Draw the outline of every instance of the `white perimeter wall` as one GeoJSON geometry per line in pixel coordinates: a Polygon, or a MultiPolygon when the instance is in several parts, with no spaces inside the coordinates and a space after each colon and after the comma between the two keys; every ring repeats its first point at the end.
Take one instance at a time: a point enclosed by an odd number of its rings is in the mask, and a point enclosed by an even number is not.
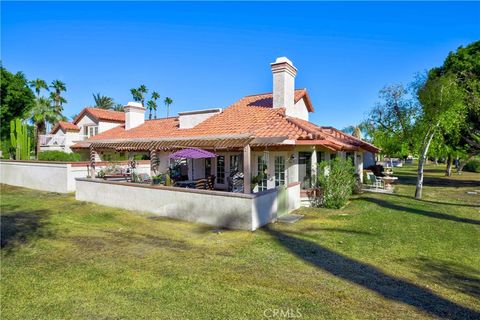
{"type": "MultiPolygon", "coordinates": [[[[0,161],[0,183],[45,191],[63,193],[74,192],[76,188],[76,178],[83,178],[87,177],[87,164],[79,163],[43,162],[13,161],[0,161]]],[[[135,171],[138,173],[146,173],[150,174],[150,164],[140,164],[135,171]]],[[[104,166],[97,166],[97,172],[104,166]]]]}

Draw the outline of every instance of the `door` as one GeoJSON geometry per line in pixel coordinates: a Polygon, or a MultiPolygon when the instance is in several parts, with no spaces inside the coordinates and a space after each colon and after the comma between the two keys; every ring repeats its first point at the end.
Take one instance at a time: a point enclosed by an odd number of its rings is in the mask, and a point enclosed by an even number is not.
{"type": "Polygon", "coordinates": [[[299,172],[298,177],[299,177],[299,181],[301,184],[301,189],[307,189],[311,188],[311,178],[312,173],[311,168],[312,166],[311,161],[312,153],[310,152],[299,152],[299,156],[298,163],[299,172]]]}

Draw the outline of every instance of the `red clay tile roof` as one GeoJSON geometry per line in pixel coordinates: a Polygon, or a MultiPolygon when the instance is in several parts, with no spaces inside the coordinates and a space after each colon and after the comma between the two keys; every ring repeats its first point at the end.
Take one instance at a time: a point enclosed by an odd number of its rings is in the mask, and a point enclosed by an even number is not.
{"type": "Polygon", "coordinates": [[[51,132],[53,134],[57,132],[60,127],[63,131],[67,132],[68,131],[79,131],[80,129],[79,127],[72,123],[63,121],[59,121],[53,128],[51,132]]]}
{"type": "Polygon", "coordinates": [[[88,107],[83,109],[81,113],[74,119],[73,123],[77,125],[78,122],[83,116],[86,113],[98,121],[101,120],[109,122],[115,122],[124,123],[125,121],[125,113],[123,112],[116,111],[97,108],[92,108],[88,107]]]}
{"type": "MultiPolygon", "coordinates": [[[[332,133],[330,129],[325,129],[307,121],[286,116],[284,108],[272,108],[272,93],[245,96],[217,114],[212,116],[194,127],[187,129],[180,129],[178,117],[166,118],[154,120],[148,120],[141,126],[126,131],[124,124],[99,134],[89,139],[90,142],[107,142],[111,140],[123,141],[127,140],[138,141],[149,139],[170,139],[175,138],[184,139],[189,137],[196,139],[208,137],[221,136],[249,135],[253,138],[263,138],[282,137],[300,144],[323,145],[333,150],[355,150],[359,147],[369,146],[374,147],[360,140],[344,134],[332,133]]],[[[295,90],[295,103],[304,97],[308,108],[313,110],[305,89],[295,90]]],[[[72,148],[82,148],[79,143],[72,148]]]]}

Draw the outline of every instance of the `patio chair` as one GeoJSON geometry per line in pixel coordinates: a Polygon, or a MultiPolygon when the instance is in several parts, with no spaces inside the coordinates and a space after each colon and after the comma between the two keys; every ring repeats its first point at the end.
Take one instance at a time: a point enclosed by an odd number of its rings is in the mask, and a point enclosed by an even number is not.
{"type": "Polygon", "coordinates": [[[373,187],[376,189],[384,189],[384,181],[378,177],[376,176],[371,172],[368,172],[366,173],[367,177],[367,181],[370,183],[366,185],[373,187]]]}
{"type": "Polygon", "coordinates": [[[203,178],[205,179],[199,179],[195,181],[195,189],[206,189],[207,185],[207,179],[203,178]]]}
{"type": "Polygon", "coordinates": [[[214,188],[215,178],[217,178],[213,175],[211,175],[207,177],[207,180],[206,189],[211,190],[215,189],[214,188]]]}

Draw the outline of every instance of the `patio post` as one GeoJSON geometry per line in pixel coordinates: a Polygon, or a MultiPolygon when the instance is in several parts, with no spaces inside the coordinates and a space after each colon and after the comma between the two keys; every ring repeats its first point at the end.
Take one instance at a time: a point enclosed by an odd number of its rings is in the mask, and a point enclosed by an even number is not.
{"type": "Polygon", "coordinates": [[[249,194],[251,193],[251,150],[250,145],[246,145],[243,149],[243,163],[244,183],[244,193],[249,194]]]}
{"type": "Polygon", "coordinates": [[[96,152],[95,150],[91,145],[90,150],[90,168],[91,168],[90,172],[90,176],[91,178],[95,178],[96,174],[95,168],[96,156],[96,152]]]}
{"type": "Polygon", "coordinates": [[[151,149],[150,152],[150,160],[151,170],[150,175],[153,177],[156,173],[158,169],[158,162],[157,153],[155,149],[151,149]]]}

